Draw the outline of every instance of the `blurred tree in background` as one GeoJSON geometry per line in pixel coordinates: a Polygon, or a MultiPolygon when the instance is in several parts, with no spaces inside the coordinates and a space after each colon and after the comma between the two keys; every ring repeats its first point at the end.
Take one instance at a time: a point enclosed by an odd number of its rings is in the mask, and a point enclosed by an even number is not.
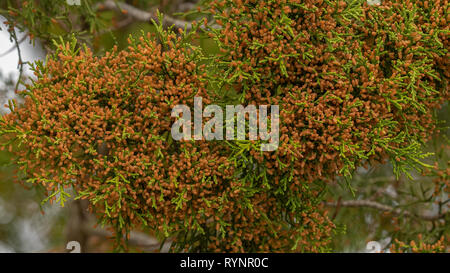
{"type": "MultiPolygon", "coordinates": [[[[340,177],[328,185],[323,202],[330,218],[336,226],[331,244],[332,252],[366,251],[366,244],[370,241],[380,242],[383,251],[449,251],[450,232],[449,199],[450,154],[449,125],[450,120],[448,100],[435,113],[441,121],[439,130],[423,148],[423,152],[434,153],[422,161],[434,167],[422,173],[415,170],[397,177],[392,171],[393,167],[390,163],[372,165],[367,168],[358,168],[350,181],[340,177]]],[[[165,15],[162,25],[166,27],[174,25],[178,28],[192,28],[191,22],[205,18],[212,22],[212,15],[196,9],[209,1],[183,0],[140,0],[112,1],[80,0],[80,5],[68,5],[77,1],[55,0],[8,0],[0,2],[0,15],[7,19],[2,29],[6,29],[15,45],[14,49],[19,56],[19,80],[28,82],[30,76],[24,74],[19,44],[23,42],[23,34],[41,43],[47,54],[55,53],[57,41],[69,41],[75,37],[79,47],[85,44],[90,48],[95,56],[103,56],[115,46],[120,50],[128,48],[128,37],[139,37],[146,33],[156,33],[156,26],[151,23],[151,19],[158,21],[157,9],[165,15]]],[[[87,212],[87,204],[83,200],[71,201],[67,207],[60,208],[56,205],[41,204],[45,194],[34,187],[29,191],[21,185],[13,182],[17,166],[11,165],[9,152],[0,152],[0,251],[65,251],[66,242],[74,240],[80,242],[84,252],[112,251],[112,244],[108,239],[112,233],[108,228],[93,227],[97,220],[87,212]]],[[[150,233],[136,230],[131,233],[129,242],[131,251],[160,251],[160,242],[150,233]]],[[[210,54],[219,53],[218,45],[207,35],[200,30],[199,37],[192,42],[210,54]]],[[[0,93],[5,96],[8,91],[21,89],[18,80],[0,74],[0,93]]],[[[161,251],[167,251],[170,244],[170,238],[163,246],[161,251]]],[[[356,1],[344,1],[351,4],[356,1]]]]}

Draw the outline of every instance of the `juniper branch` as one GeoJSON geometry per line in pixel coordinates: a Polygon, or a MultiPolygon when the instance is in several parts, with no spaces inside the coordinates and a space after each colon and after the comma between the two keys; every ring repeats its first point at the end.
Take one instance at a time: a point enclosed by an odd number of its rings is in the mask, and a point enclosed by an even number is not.
{"type": "MultiPolygon", "coordinates": [[[[117,3],[111,0],[108,0],[97,4],[96,8],[99,10],[114,10],[118,12],[126,11],[128,15],[134,19],[134,20],[139,21],[149,22],[153,19],[157,22],[159,21],[155,13],[150,12],[139,9],[133,6],[126,3],[117,3]]],[[[192,25],[191,22],[186,21],[178,19],[165,15],[162,23],[165,26],[175,26],[176,28],[180,28],[185,29],[185,25],[188,31],[192,29],[192,25]]]]}
{"type": "Polygon", "coordinates": [[[364,207],[376,209],[381,211],[388,212],[398,215],[410,217],[414,217],[422,219],[428,221],[435,221],[444,218],[448,213],[448,212],[436,215],[431,215],[425,214],[417,215],[407,211],[377,202],[368,200],[345,200],[347,201],[333,202],[325,202],[324,204],[329,207],[338,207],[336,206],[345,207],[351,207],[355,208],[360,207],[364,207]]]}

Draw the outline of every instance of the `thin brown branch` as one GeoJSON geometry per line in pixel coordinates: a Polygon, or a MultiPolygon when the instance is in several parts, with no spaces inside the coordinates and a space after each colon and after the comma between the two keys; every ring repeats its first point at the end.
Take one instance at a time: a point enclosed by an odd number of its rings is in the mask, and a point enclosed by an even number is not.
{"type": "MultiPolygon", "coordinates": [[[[102,10],[113,10],[118,12],[125,13],[132,18],[137,21],[150,22],[152,19],[158,22],[158,19],[155,13],[150,12],[139,9],[129,4],[120,2],[116,3],[111,0],[106,1],[102,2],[97,5],[97,9],[102,10]]],[[[170,26],[175,26],[176,28],[180,28],[184,29],[186,25],[187,32],[192,29],[192,25],[190,22],[173,18],[169,16],[165,15],[163,19],[163,25],[167,27],[170,26]]]]}
{"type": "MultiPolygon", "coordinates": [[[[12,52],[16,49],[16,44],[14,44],[11,48],[0,54],[0,58],[5,56],[12,52]]],[[[28,35],[28,33],[26,33],[18,42],[19,45],[25,41],[28,35]]]]}
{"type": "Polygon", "coordinates": [[[15,28],[13,28],[11,33],[10,34],[12,39],[14,40],[18,55],[18,60],[19,58],[18,64],[19,74],[17,82],[15,86],[15,92],[17,92],[23,75],[24,61],[23,63],[22,55],[20,47],[20,44],[17,38],[17,34],[15,28]]]}
{"type": "Polygon", "coordinates": [[[337,207],[338,205],[341,207],[353,207],[355,208],[360,207],[364,207],[376,209],[381,211],[388,212],[398,215],[410,217],[416,217],[428,221],[435,221],[441,219],[445,217],[447,213],[445,213],[438,215],[430,215],[426,214],[418,215],[412,213],[408,211],[402,210],[403,209],[393,207],[373,201],[367,200],[348,200],[346,201],[340,201],[339,204],[334,202],[325,202],[325,205],[331,207],[337,207]]]}
{"type": "MultiPolygon", "coordinates": [[[[142,232],[135,231],[131,231],[130,236],[128,240],[128,245],[130,246],[137,247],[145,251],[151,252],[159,250],[161,243],[157,239],[142,232]]],[[[86,224],[83,229],[85,233],[91,236],[95,236],[107,239],[113,236],[112,232],[98,227],[97,228],[93,228],[86,224]]],[[[167,250],[172,240],[167,240],[164,244],[162,251],[167,250]]]]}

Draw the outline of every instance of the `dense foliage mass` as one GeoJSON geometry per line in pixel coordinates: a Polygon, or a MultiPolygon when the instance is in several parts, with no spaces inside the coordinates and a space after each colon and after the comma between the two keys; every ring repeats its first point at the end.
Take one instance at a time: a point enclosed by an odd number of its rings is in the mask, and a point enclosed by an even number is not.
{"type": "Polygon", "coordinates": [[[381,163],[390,160],[397,175],[416,169],[431,167],[423,163],[422,144],[429,139],[436,126],[435,109],[448,100],[449,56],[448,1],[384,0],[382,5],[368,6],[364,1],[216,0],[204,10],[213,14],[219,28],[195,27],[191,32],[165,30],[158,24],[158,36],[147,35],[132,41],[125,51],[112,50],[103,57],[94,57],[90,50],[77,48],[76,42],[61,44],[45,65],[41,64],[36,67],[37,79],[22,92],[26,102],[22,105],[10,105],[11,112],[0,120],[1,133],[9,140],[6,144],[15,155],[26,181],[45,187],[49,200],[65,201],[69,194],[63,190],[73,186],[78,198],[88,199],[101,222],[113,226],[119,247],[132,228],[153,230],[162,238],[174,237],[172,251],[325,251],[334,227],[322,205],[324,190],[328,182],[340,176],[349,178],[358,166],[381,163]],[[174,141],[170,134],[172,107],[179,103],[193,106],[193,96],[202,96],[204,104],[280,105],[280,146],[276,152],[260,152],[260,141],[174,141]],[[192,44],[193,34],[205,30],[216,42],[221,54],[209,56],[192,44]]]}

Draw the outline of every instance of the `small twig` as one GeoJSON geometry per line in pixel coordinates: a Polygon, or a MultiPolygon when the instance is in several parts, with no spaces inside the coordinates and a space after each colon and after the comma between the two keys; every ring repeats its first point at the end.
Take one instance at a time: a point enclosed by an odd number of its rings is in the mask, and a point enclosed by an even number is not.
{"type": "Polygon", "coordinates": [[[24,63],[23,62],[20,48],[20,44],[17,38],[17,35],[15,30],[14,27],[10,33],[12,39],[14,40],[16,49],[17,49],[19,61],[18,62],[19,76],[17,82],[15,86],[15,92],[17,92],[21,79],[23,75],[23,67],[24,63]]]}
{"type": "Polygon", "coordinates": [[[341,205],[342,197],[340,196],[337,201],[336,206],[335,212],[334,213],[331,219],[334,220],[336,218],[339,211],[341,207],[341,205]]]}
{"type": "Polygon", "coordinates": [[[337,207],[338,205],[341,207],[366,207],[376,209],[382,211],[389,212],[393,213],[397,215],[401,215],[411,217],[416,217],[424,220],[431,221],[435,221],[441,219],[445,217],[447,213],[436,215],[415,215],[408,211],[406,211],[383,204],[374,201],[366,200],[349,200],[345,201],[340,201],[339,204],[334,202],[325,202],[325,205],[331,207],[337,207]]]}
{"type": "MultiPolygon", "coordinates": [[[[0,58],[5,56],[7,55],[16,49],[16,45],[13,45],[11,48],[4,52],[0,54],[0,58]]],[[[28,33],[24,35],[18,42],[20,44],[24,41],[25,41],[28,35],[28,33]]]]}

